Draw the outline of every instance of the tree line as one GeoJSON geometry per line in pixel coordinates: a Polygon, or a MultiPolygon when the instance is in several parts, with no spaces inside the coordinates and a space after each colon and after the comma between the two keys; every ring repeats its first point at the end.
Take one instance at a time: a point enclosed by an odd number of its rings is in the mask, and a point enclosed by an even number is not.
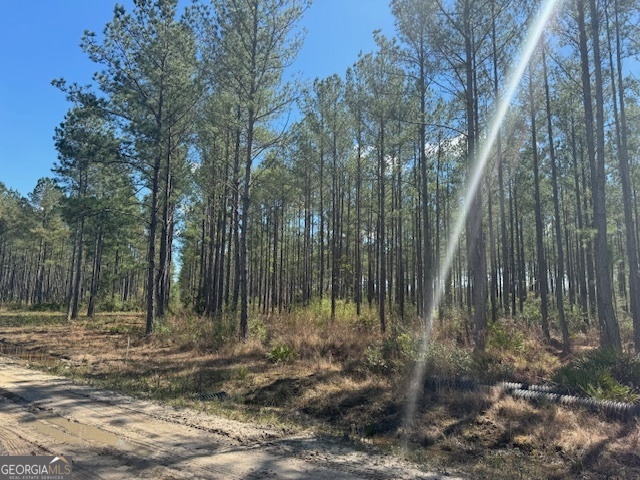
{"type": "Polygon", "coordinates": [[[602,346],[622,348],[621,328],[632,328],[636,351],[640,349],[640,274],[638,268],[638,157],[639,151],[637,70],[639,9],[631,0],[572,0],[558,3],[553,20],[546,25],[493,146],[478,188],[468,199],[470,178],[491,126],[492,116],[511,78],[511,70],[543,3],[517,0],[391,0],[396,29],[393,38],[374,31],[376,50],[360,54],[348,71],[301,84],[288,79],[303,38],[298,25],[311,3],[303,0],[216,0],[188,5],[181,13],[176,0],[136,0],[130,12],[120,5],[100,36],[87,31],[81,46],[98,67],[91,87],[55,80],[73,105],[54,135],[59,155],[53,180],[43,179],[27,200],[3,187],[0,214],[0,302],[25,304],[60,303],[76,318],[81,304],[93,315],[98,304],[131,302],[146,311],[147,334],[174,303],[215,322],[227,314],[237,319],[239,337],[247,339],[250,313],[281,314],[326,298],[333,318],[344,303],[376,311],[382,333],[393,323],[418,316],[429,326],[432,316],[445,323],[455,310],[463,312],[466,328],[477,349],[484,349],[489,324],[508,316],[538,323],[546,340],[558,330],[566,353],[571,349],[571,331],[597,326],[602,346]],[[456,221],[466,213],[463,235],[454,236],[456,221]]]}

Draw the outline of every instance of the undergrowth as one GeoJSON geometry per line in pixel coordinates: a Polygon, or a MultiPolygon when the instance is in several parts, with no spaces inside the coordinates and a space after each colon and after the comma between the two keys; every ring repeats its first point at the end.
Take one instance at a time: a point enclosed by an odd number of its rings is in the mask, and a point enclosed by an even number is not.
{"type": "Polygon", "coordinates": [[[266,355],[268,359],[275,363],[285,363],[293,361],[297,356],[296,352],[290,347],[286,345],[278,345],[270,350],[266,355]]]}
{"type": "MultiPolygon", "coordinates": [[[[424,361],[425,375],[476,379],[486,383],[507,380],[539,384],[554,381],[576,392],[601,399],[637,401],[640,382],[640,357],[594,349],[598,336],[595,328],[585,333],[572,329],[576,357],[563,357],[558,347],[544,342],[536,315],[536,301],[527,301],[524,313],[513,319],[500,319],[488,326],[486,352],[475,352],[472,347],[472,326],[467,311],[447,308],[442,318],[436,319],[428,341],[423,345],[423,326],[414,311],[403,318],[390,314],[387,331],[381,334],[377,310],[365,304],[359,317],[353,303],[339,302],[333,319],[328,299],[278,315],[263,314],[256,309],[250,311],[247,342],[239,338],[236,314],[225,311],[217,318],[205,318],[185,311],[156,322],[154,335],[144,336],[144,318],[140,315],[116,314],[70,322],[73,333],[84,340],[74,345],[65,326],[35,330],[38,319],[31,313],[0,312],[0,318],[26,342],[48,342],[48,351],[66,354],[64,362],[55,357],[58,373],[88,380],[99,386],[154,399],[201,408],[255,422],[265,419],[269,422],[319,428],[380,445],[396,445],[403,436],[406,393],[416,366],[424,361]],[[199,393],[225,391],[231,399],[225,402],[200,402],[199,393]]],[[[618,430],[623,431],[621,425],[589,412],[550,405],[531,405],[507,396],[479,395],[475,392],[425,391],[416,409],[417,421],[408,444],[423,457],[425,452],[442,456],[444,465],[472,468],[475,473],[486,472],[485,478],[518,478],[516,470],[505,466],[517,460],[525,478],[545,478],[551,462],[558,473],[552,478],[574,478],[567,465],[580,465],[579,472],[589,471],[594,454],[584,445],[594,449],[618,430]],[[611,429],[611,435],[601,428],[591,428],[594,421],[611,429]]],[[[66,321],[63,315],[41,314],[41,324],[66,321]]],[[[600,471],[625,464],[620,459],[609,464],[602,460],[600,471]]]]}
{"type": "Polygon", "coordinates": [[[566,366],[560,369],[553,378],[558,384],[568,387],[579,393],[583,393],[595,399],[616,401],[635,402],[640,399],[637,387],[640,383],[640,356],[625,353],[612,349],[595,349],[577,356],[566,366]]]}

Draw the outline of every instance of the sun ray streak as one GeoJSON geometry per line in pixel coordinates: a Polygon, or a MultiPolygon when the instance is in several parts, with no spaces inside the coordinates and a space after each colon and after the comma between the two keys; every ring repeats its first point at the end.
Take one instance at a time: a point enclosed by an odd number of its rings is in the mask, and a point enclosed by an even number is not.
{"type": "Polygon", "coordinates": [[[506,90],[498,100],[497,105],[490,123],[491,127],[487,136],[482,142],[479,156],[477,157],[468,177],[464,202],[458,213],[455,225],[447,244],[445,257],[437,277],[433,307],[426,315],[425,327],[420,346],[418,359],[409,389],[407,406],[404,419],[405,443],[408,441],[408,437],[416,412],[419,393],[424,380],[426,367],[424,359],[429,343],[434,312],[438,310],[444,294],[444,280],[448,277],[462,232],[472,203],[480,184],[484,171],[502,124],[519,86],[524,73],[546,27],[563,0],[546,0],[541,6],[534,22],[530,28],[518,61],[515,68],[510,72],[506,90]]]}

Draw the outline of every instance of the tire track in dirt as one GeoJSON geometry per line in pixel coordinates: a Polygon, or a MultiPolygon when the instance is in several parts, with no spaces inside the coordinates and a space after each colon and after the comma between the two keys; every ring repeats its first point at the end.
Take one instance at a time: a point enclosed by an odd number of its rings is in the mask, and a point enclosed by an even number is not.
{"type": "Polygon", "coordinates": [[[0,447],[8,455],[28,455],[33,452],[39,455],[64,454],[73,458],[75,478],[109,479],[136,478],[163,479],[260,479],[264,478],[336,480],[345,479],[382,480],[455,478],[436,473],[420,471],[416,466],[390,456],[354,449],[340,442],[307,434],[288,435],[283,429],[254,426],[218,417],[212,417],[188,408],[178,409],[75,383],[69,380],[26,368],[20,361],[0,356],[0,447]]]}
{"type": "Polygon", "coordinates": [[[30,442],[19,434],[16,429],[8,426],[6,422],[4,425],[0,426],[0,438],[1,452],[3,456],[34,455],[48,455],[50,452],[36,444],[30,442]]]}

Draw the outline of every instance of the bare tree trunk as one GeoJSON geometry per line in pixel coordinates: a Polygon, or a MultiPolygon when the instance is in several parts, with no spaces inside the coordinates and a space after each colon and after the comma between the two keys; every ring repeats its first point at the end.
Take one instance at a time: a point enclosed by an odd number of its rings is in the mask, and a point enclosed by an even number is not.
{"type": "Polygon", "coordinates": [[[169,276],[167,274],[170,267],[169,263],[170,237],[170,219],[171,203],[172,185],[171,162],[172,145],[170,139],[167,146],[166,161],[166,168],[164,182],[164,197],[162,215],[159,261],[156,282],[157,293],[156,294],[156,315],[162,319],[165,315],[165,292],[168,287],[165,283],[165,279],[169,276]]]}
{"type": "Polygon", "coordinates": [[[557,254],[556,285],[556,298],[558,317],[561,328],[563,340],[563,353],[567,354],[571,351],[568,326],[565,317],[563,298],[564,266],[564,253],[562,239],[562,232],[560,218],[558,187],[556,159],[552,123],[550,98],[547,68],[545,48],[543,47],[542,52],[543,72],[545,91],[548,136],[550,160],[551,162],[554,210],[557,254]]]}
{"type": "Polygon", "coordinates": [[[612,302],[613,296],[610,275],[610,265],[608,253],[607,238],[605,194],[605,172],[604,149],[605,144],[604,131],[604,114],[602,76],[599,41],[599,16],[595,0],[590,0],[591,23],[594,61],[596,102],[596,117],[595,121],[596,145],[591,134],[594,130],[588,55],[586,41],[586,33],[584,25],[584,11],[582,1],[578,1],[578,19],[580,34],[580,44],[582,71],[583,93],[585,108],[585,120],[587,131],[587,143],[591,168],[594,209],[594,226],[596,227],[595,258],[596,264],[597,300],[598,316],[601,323],[601,344],[620,350],[621,344],[619,329],[612,302]]]}
{"type": "MultiPolygon", "coordinates": [[[[418,200],[415,207],[415,230],[416,234],[415,238],[416,262],[416,292],[417,314],[424,319],[424,297],[425,293],[424,282],[424,257],[423,253],[424,247],[423,241],[424,229],[424,224],[422,223],[422,213],[424,206],[420,190],[418,193],[418,200]]],[[[413,172],[416,186],[422,178],[422,174],[418,175],[418,167],[414,162],[414,167],[413,172]]],[[[420,161],[415,163],[422,163],[420,161]]]]}
{"type": "Polygon", "coordinates": [[[378,233],[379,265],[379,280],[378,291],[380,328],[383,335],[386,331],[386,315],[385,308],[386,284],[387,280],[386,275],[386,259],[385,236],[385,225],[386,221],[385,214],[385,184],[386,166],[384,138],[384,120],[381,118],[379,122],[379,157],[378,161],[379,175],[379,222],[378,233]]]}
{"type": "Polygon", "coordinates": [[[332,133],[332,209],[332,226],[331,249],[332,262],[331,275],[331,320],[335,320],[336,306],[336,301],[338,293],[339,269],[339,254],[338,250],[339,222],[338,189],[337,152],[337,132],[335,132],[335,123],[332,125],[334,129],[332,133]]]}
{"type": "Polygon", "coordinates": [[[319,291],[320,299],[322,299],[324,294],[324,273],[325,269],[324,240],[325,231],[324,208],[324,194],[323,190],[324,180],[324,152],[322,140],[321,139],[320,150],[320,176],[319,183],[320,181],[319,190],[319,236],[319,291]]]}
{"type": "MultiPolygon", "coordinates": [[[[502,251],[502,291],[503,307],[506,315],[510,316],[510,296],[511,292],[510,285],[510,277],[509,252],[507,244],[507,236],[505,206],[505,195],[504,188],[503,167],[502,144],[501,133],[499,130],[496,140],[496,148],[498,171],[499,201],[500,219],[500,228],[502,251]]],[[[498,60],[495,23],[496,17],[492,12],[492,48],[493,66],[494,88],[494,97],[496,102],[498,101],[499,91],[498,60]]],[[[492,1],[492,11],[495,5],[492,1]]]]}
{"type": "Polygon", "coordinates": [[[84,224],[85,221],[84,216],[81,218],[78,236],[77,256],[76,265],[76,270],[74,278],[74,282],[72,298],[71,319],[77,319],[79,311],[79,301],[81,285],[83,260],[84,224]]]}
{"type": "MultiPolygon", "coordinates": [[[[80,226],[78,221],[75,228],[74,239],[70,267],[68,277],[69,279],[68,284],[67,307],[67,314],[66,312],[67,321],[71,320],[73,302],[73,298],[75,289],[75,266],[77,261],[76,254],[79,242],[79,238],[80,226]]],[[[10,291],[14,291],[11,288],[10,291]]],[[[13,273],[12,276],[13,279],[13,273]]]]}
{"type": "Polygon", "coordinates": [[[255,117],[255,113],[251,105],[248,110],[247,147],[244,180],[242,199],[242,226],[240,242],[240,296],[241,300],[240,321],[240,338],[244,341],[248,341],[248,292],[247,249],[249,218],[251,177],[251,172],[253,156],[253,140],[255,117]]]}
{"type": "MultiPolygon", "coordinates": [[[[485,250],[483,230],[483,211],[482,188],[480,184],[472,200],[467,220],[467,247],[469,268],[472,290],[475,333],[475,348],[480,351],[484,351],[486,343],[487,326],[486,309],[486,302],[487,284],[485,260],[485,250]]],[[[465,46],[465,69],[466,77],[465,94],[467,129],[467,153],[469,168],[467,173],[470,180],[476,160],[476,138],[477,134],[476,123],[476,111],[474,71],[473,33],[471,29],[471,1],[465,0],[463,15],[465,46]]]]}
{"type": "Polygon", "coordinates": [[[540,193],[539,182],[539,171],[536,128],[536,111],[533,87],[533,81],[531,69],[529,69],[529,84],[530,110],[532,137],[532,148],[534,172],[535,208],[536,238],[537,268],[537,278],[538,288],[541,300],[542,330],[546,339],[550,340],[550,335],[548,323],[548,298],[547,269],[543,240],[543,228],[540,193]]]}
{"type": "MultiPolygon", "coordinates": [[[[240,288],[241,269],[239,231],[239,220],[240,180],[241,132],[239,126],[236,132],[234,155],[234,165],[233,172],[234,190],[232,199],[233,219],[233,236],[235,267],[235,272],[233,294],[231,303],[233,311],[237,310],[240,288]]],[[[239,106],[237,107],[237,121],[240,122],[241,116],[241,111],[239,106]]]]}
{"type": "MultiPolygon", "coordinates": [[[[621,184],[622,184],[626,242],[626,247],[629,264],[629,287],[630,307],[634,328],[634,344],[636,352],[640,352],[640,270],[638,264],[638,251],[635,232],[635,225],[633,211],[633,194],[631,186],[629,168],[628,135],[628,130],[625,105],[624,87],[622,71],[620,28],[618,14],[618,0],[614,0],[616,48],[616,69],[618,85],[619,107],[619,115],[620,119],[619,126],[619,143],[618,154],[621,184]]],[[[615,107],[615,80],[613,84],[614,105],[615,107]]]]}
{"type": "Polygon", "coordinates": [[[103,237],[103,232],[101,227],[99,227],[97,232],[94,253],[93,270],[91,278],[90,294],[87,315],[89,317],[94,318],[95,314],[95,307],[97,294],[100,281],[102,255],[103,237]]]}
{"type": "Polygon", "coordinates": [[[155,321],[156,295],[155,273],[156,267],[156,258],[155,249],[157,226],[158,192],[158,188],[160,172],[160,155],[157,154],[153,169],[152,200],[150,214],[147,262],[148,260],[147,273],[147,309],[145,334],[150,335],[153,331],[155,321]]]}
{"type": "Polygon", "coordinates": [[[420,143],[419,147],[420,157],[421,178],[422,218],[422,273],[422,315],[425,325],[431,314],[433,298],[433,291],[432,287],[433,283],[432,274],[431,253],[432,249],[431,242],[431,235],[429,227],[428,177],[427,170],[426,145],[426,75],[424,61],[420,61],[420,77],[419,81],[420,97],[420,108],[421,122],[419,128],[419,137],[420,143]]]}
{"type": "Polygon", "coordinates": [[[488,188],[488,216],[490,261],[490,297],[491,317],[491,321],[494,322],[497,320],[498,278],[497,277],[495,242],[495,240],[493,224],[492,193],[488,188]]]}
{"type": "Polygon", "coordinates": [[[272,257],[271,293],[271,313],[274,313],[278,298],[277,297],[277,284],[278,262],[278,256],[279,242],[278,235],[279,231],[278,206],[273,211],[273,245],[272,252],[273,258],[272,257]]]}
{"type": "Polygon", "coordinates": [[[355,272],[354,291],[356,306],[356,313],[359,317],[361,313],[362,293],[362,269],[361,240],[361,231],[362,227],[361,216],[361,199],[362,177],[362,135],[360,122],[358,122],[357,153],[356,178],[356,220],[355,245],[355,272]]]}
{"type": "Polygon", "coordinates": [[[576,236],[578,241],[578,248],[576,249],[578,257],[577,266],[577,275],[580,299],[580,304],[586,329],[589,323],[588,291],[586,278],[585,251],[582,235],[583,225],[583,220],[581,194],[576,150],[574,122],[572,117],[571,122],[571,142],[572,156],[574,175],[574,184],[576,195],[576,211],[578,232],[576,236]]]}

